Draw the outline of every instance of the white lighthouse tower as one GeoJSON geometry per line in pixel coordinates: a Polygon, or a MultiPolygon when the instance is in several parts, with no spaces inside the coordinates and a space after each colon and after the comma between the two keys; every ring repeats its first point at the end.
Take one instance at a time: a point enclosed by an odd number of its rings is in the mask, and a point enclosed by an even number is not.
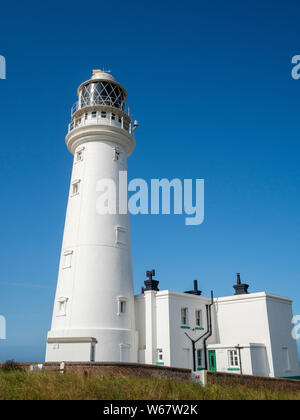
{"type": "Polygon", "coordinates": [[[127,92],[108,72],[94,70],[92,78],[78,86],[78,102],[73,106],[66,143],[74,158],[57,285],[51,329],[48,334],[46,356],[46,361],[112,361],[137,362],[137,334],[135,323],[129,215],[124,211],[120,214],[99,214],[97,203],[99,196],[99,181],[106,179],[114,181],[118,192],[119,171],[126,171],[126,159],[134,151],[135,143],[131,128],[131,120],[125,108],[127,92]]]}

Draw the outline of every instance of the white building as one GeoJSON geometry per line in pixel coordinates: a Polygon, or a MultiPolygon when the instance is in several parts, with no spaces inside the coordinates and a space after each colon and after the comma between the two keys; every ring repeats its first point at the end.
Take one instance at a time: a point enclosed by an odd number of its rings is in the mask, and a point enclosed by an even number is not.
{"type": "Polygon", "coordinates": [[[92,78],[79,86],[78,101],[72,109],[69,129],[66,139],[67,148],[74,156],[73,166],[52,322],[47,340],[46,361],[113,361],[136,362],[186,368],[197,370],[206,368],[219,371],[268,376],[293,377],[300,375],[296,342],[291,336],[292,302],[287,298],[264,293],[248,293],[248,285],[242,284],[238,275],[234,296],[219,298],[202,297],[195,280],[193,290],[183,293],[166,290],[158,291],[158,281],[153,279],[154,271],[147,273],[146,287],[141,294],[134,297],[133,288],[129,216],[126,211],[109,214],[99,214],[97,203],[100,188],[99,179],[110,178],[119,189],[119,171],[126,171],[126,159],[134,151],[135,143],[130,115],[125,112],[126,91],[109,73],[95,70],[92,78]]]}
{"type": "Polygon", "coordinates": [[[138,358],[139,362],[172,366],[201,370],[205,368],[214,371],[276,377],[297,377],[300,373],[296,341],[292,337],[292,303],[290,299],[266,293],[247,293],[248,286],[241,283],[238,275],[238,284],[234,286],[237,294],[233,296],[211,299],[201,296],[196,281],[192,291],[182,293],[166,290],[157,291],[157,283],[148,285],[142,294],[135,296],[136,323],[139,334],[139,349],[138,358]]]}

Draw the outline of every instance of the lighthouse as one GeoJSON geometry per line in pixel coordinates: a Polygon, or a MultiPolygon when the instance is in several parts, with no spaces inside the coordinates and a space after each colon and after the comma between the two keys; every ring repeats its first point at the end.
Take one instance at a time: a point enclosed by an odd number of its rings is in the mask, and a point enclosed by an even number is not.
{"type": "Polygon", "coordinates": [[[110,179],[119,191],[120,172],[127,173],[127,158],[134,151],[135,143],[130,115],[126,107],[127,92],[125,88],[115,80],[108,71],[94,70],[91,78],[80,85],[78,89],[78,101],[72,106],[71,119],[66,137],[66,144],[70,153],[74,156],[58,276],[51,328],[47,335],[46,361],[108,361],[137,362],[138,335],[135,325],[130,228],[128,211],[107,212],[99,212],[97,201],[103,192],[98,189],[102,179],[110,179]]]}

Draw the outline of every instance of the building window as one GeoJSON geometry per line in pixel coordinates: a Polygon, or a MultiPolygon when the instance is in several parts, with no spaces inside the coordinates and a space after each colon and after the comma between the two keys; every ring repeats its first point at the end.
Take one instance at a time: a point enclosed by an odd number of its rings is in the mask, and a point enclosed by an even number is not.
{"type": "Polygon", "coordinates": [[[188,325],[188,308],[181,308],[181,324],[184,325],[188,325]]]}
{"type": "Polygon", "coordinates": [[[60,297],[58,300],[58,309],[57,316],[65,316],[66,314],[67,304],[68,298],[66,297],[60,297]]]}
{"type": "Polygon", "coordinates": [[[229,361],[229,367],[232,368],[238,368],[239,366],[239,360],[238,351],[236,350],[230,350],[228,351],[229,361]]]}
{"type": "Polygon", "coordinates": [[[111,115],[111,119],[114,120],[115,120],[115,114],[113,112],[111,115]]]}
{"type": "Polygon", "coordinates": [[[101,117],[104,118],[106,118],[106,112],[104,111],[101,112],[101,117]]]}
{"type": "Polygon", "coordinates": [[[89,119],[88,118],[88,113],[85,113],[85,120],[89,119]]]}
{"type": "Polygon", "coordinates": [[[72,266],[72,262],[73,250],[65,250],[63,256],[63,269],[70,268],[72,266]]]}
{"type": "Polygon", "coordinates": [[[96,112],[92,112],[92,118],[96,118],[97,113],[96,112]]]}
{"type": "Polygon", "coordinates": [[[163,364],[163,350],[161,349],[157,349],[157,363],[159,364],[163,364]]]}
{"type": "Polygon", "coordinates": [[[200,349],[199,348],[196,352],[197,360],[197,368],[201,368],[202,367],[203,359],[203,351],[200,349]]]}
{"type": "Polygon", "coordinates": [[[118,120],[120,124],[122,121],[122,120],[119,116],[118,120]]]}
{"type": "Polygon", "coordinates": [[[76,180],[72,182],[72,196],[74,196],[79,194],[79,190],[80,180],[76,180]]]}
{"type": "Polygon", "coordinates": [[[200,310],[196,310],[196,325],[197,327],[201,327],[203,326],[202,323],[202,311],[200,310]]]}

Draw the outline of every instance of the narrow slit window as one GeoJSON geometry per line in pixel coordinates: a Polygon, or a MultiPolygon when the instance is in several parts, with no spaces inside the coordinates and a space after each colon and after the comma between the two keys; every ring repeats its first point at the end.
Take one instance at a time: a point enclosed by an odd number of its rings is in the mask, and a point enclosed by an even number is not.
{"type": "Polygon", "coordinates": [[[72,196],[78,195],[79,194],[80,186],[80,180],[77,180],[73,182],[72,185],[72,196]]]}
{"type": "Polygon", "coordinates": [[[120,301],[120,313],[123,314],[126,312],[126,301],[120,301]]]}
{"type": "Polygon", "coordinates": [[[83,160],[83,153],[84,149],[83,148],[79,150],[76,152],[76,162],[79,162],[83,160]]]}
{"type": "Polygon", "coordinates": [[[67,310],[67,304],[68,298],[66,297],[60,297],[58,300],[58,309],[57,316],[66,316],[67,310]]]}
{"type": "Polygon", "coordinates": [[[119,148],[118,147],[114,147],[113,150],[113,160],[115,161],[119,161],[121,154],[121,152],[119,148]]]}
{"type": "Polygon", "coordinates": [[[127,308],[127,297],[123,296],[118,296],[117,301],[118,309],[117,314],[118,316],[126,314],[127,308]]]}
{"type": "Polygon", "coordinates": [[[66,269],[71,267],[72,265],[73,254],[73,250],[66,250],[63,255],[63,269],[66,269]]]}
{"type": "Polygon", "coordinates": [[[116,244],[127,245],[128,241],[127,236],[127,229],[123,227],[119,226],[116,226],[115,229],[115,242],[116,244]]]}

